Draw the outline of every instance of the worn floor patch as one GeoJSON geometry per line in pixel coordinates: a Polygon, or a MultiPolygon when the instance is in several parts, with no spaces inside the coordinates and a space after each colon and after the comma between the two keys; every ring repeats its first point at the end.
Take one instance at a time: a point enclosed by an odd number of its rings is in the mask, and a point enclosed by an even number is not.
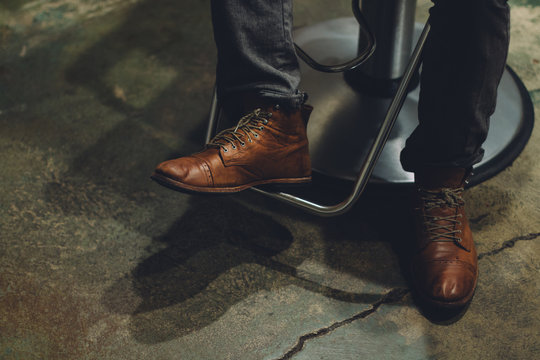
{"type": "MultiPolygon", "coordinates": [[[[0,309],[0,359],[173,359],[192,360],[329,359],[533,359],[540,350],[539,327],[540,181],[540,133],[537,126],[527,147],[511,166],[492,179],[467,191],[465,195],[480,259],[480,279],[473,303],[460,321],[449,325],[432,324],[421,312],[409,294],[404,266],[411,233],[406,197],[397,191],[383,194],[366,193],[349,213],[336,218],[318,218],[251,192],[233,196],[200,197],[171,192],[148,179],[156,163],[198,150],[203,142],[213,86],[216,57],[210,18],[210,1],[132,0],[7,0],[0,3],[0,309]]],[[[512,0],[512,40],[508,62],[529,88],[537,115],[540,111],[540,4],[530,0],[512,0]]],[[[295,25],[300,26],[335,17],[351,16],[350,1],[295,0],[295,25]]],[[[420,0],[416,18],[424,21],[431,2],[420,0]]]]}

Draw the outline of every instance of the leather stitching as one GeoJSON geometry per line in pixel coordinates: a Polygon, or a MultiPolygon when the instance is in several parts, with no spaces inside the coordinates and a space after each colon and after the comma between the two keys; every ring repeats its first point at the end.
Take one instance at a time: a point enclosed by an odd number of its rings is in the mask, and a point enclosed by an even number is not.
{"type": "Polygon", "coordinates": [[[475,271],[474,266],[464,261],[458,260],[430,260],[432,261],[427,261],[424,263],[433,263],[450,264],[466,266],[470,270],[474,273],[475,271]]]}
{"type": "Polygon", "coordinates": [[[206,160],[201,158],[197,158],[199,159],[203,162],[200,164],[202,169],[204,170],[206,176],[207,184],[210,186],[214,186],[214,181],[210,167],[206,160]]]}

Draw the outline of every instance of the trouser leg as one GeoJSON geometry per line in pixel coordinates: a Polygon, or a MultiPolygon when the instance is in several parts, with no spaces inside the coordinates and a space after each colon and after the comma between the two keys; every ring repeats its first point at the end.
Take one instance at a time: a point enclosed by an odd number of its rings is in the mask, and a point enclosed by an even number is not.
{"type": "Polygon", "coordinates": [[[218,95],[221,100],[242,97],[245,93],[269,99],[278,103],[297,108],[303,103],[305,96],[298,89],[300,78],[300,70],[292,38],[292,0],[212,0],[212,16],[214,28],[214,35],[218,52],[217,79],[218,95]]]}
{"type": "Polygon", "coordinates": [[[508,50],[510,14],[506,0],[433,0],[434,5],[430,11],[430,19],[432,30],[425,46],[421,83],[419,110],[419,125],[407,141],[406,146],[401,155],[401,161],[405,170],[412,171],[424,167],[470,167],[481,160],[484,152],[480,145],[486,140],[489,123],[489,118],[494,112],[498,85],[504,69],[508,50]]]}

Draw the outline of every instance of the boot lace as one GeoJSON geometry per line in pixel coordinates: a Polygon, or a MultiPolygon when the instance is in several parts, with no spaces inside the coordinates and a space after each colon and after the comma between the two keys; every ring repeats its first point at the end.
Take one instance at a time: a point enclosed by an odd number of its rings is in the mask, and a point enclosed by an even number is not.
{"type": "Polygon", "coordinates": [[[423,202],[425,222],[427,231],[431,240],[437,242],[454,242],[461,243],[460,233],[461,229],[455,229],[456,225],[461,225],[460,219],[463,214],[456,214],[448,216],[436,216],[430,215],[430,210],[443,207],[454,208],[465,205],[462,196],[464,188],[463,187],[455,189],[445,188],[440,190],[434,191],[419,188],[420,195],[423,202]]]}
{"type": "Polygon", "coordinates": [[[263,111],[262,109],[255,109],[254,111],[242,117],[236,126],[224,130],[217,134],[207,145],[210,146],[221,147],[224,152],[229,152],[225,145],[232,144],[232,149],[237,149],[236,142],[239,142],[241,146],[245,146],[245,141],[253,142],[253,138],[258,138],[259,134],[255,131],[262,131],[268,122],[268,120],[272,115],[272,113],[263,111]]]}

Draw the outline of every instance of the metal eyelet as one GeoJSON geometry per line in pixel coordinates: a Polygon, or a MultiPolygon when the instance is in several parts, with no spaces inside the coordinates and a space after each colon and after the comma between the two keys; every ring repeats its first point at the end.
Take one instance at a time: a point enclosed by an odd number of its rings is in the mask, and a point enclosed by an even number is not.
{"type": "Polygon", "coordinates": [[[257,138],[260,136],[257,134],[255,134],[254,137],[257,138]]]}
{"type": "Polygon", "coordinates": [[[269,112],[271,113],[268,113],[268,117],[271,118],[273,114],[274,113],[269,112]]]}
{"type": "Polygon", "coordinates": [[[265,127],[261,126],[258,128],[260,131],[264,130],[264,128],[265,127]]]}
{"type": "Polygon", "coordinates": [[[232,145],[232,149],[236,150],[238,148],[234,145],[232,145]]]}
{"type": "Polygon", "coordinates": [[[251,143],[253,142],[251,139],[247,140],[251,143]]]}
{"type": "Polygon", "coordinates": [[[263,121],[263,124],[265,124],[265,126],[268,122],[267,118],[266,120],[265,118],[263,121]]]}
{"type": "Polygon", "coordinates": [[[246,145],[245,142],[241,142],[241,146],[244,147],[246,145]]]}
{"type": "Polygon", "coordinates": [[[223,148],[223,152],[228,152],[229,150],[227,148],[223,148]]]}
{"type": "Polygon", "coordinates": [[[280,105],[279,104],[275,104],[273,108],[276,110],[279,110],[280,109],[280,105]]]}

